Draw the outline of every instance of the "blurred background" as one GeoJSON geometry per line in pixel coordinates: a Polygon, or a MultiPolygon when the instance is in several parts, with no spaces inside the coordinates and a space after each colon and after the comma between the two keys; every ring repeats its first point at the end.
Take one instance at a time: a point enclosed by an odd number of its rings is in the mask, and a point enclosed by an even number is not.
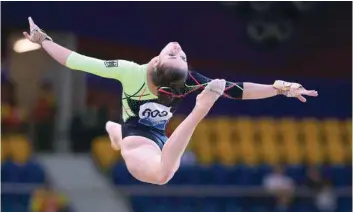
{"type": "MultiPolygon", "coordinates": [[[[234,212],[352,212],[352,39],[352,2],[133,2],[2,2],[1,39],[1,212],[234,212]],[[281,97],[255,101],[243,101],[219,100],[207,118],[199,125],[183,158],[181,168],[167,186],[156,186],[140,183],[129,174],[119,152],[112,150],[104,128],[106,120],[121,121],[121,88],[118,82],[70,70],[57,64],[37,46],[22,39],[22,31],[28,30],[27,16],[32,16],[36,24],[45,30],[59,44],[86,55],[103,59],[125,59],[145,64],[170,41],[178,41],[187,53],[191,68],[209,77],[225,78],[231,81],[246,81],[270,84],[277,79],[301,82],[307,89],[318,89],[320,96],[302,104],[298,100],[281,97]]],[[[167,133],[171,134],[175,128],[191,110],[195,102],[195,96],[189,96],[180,107],[177,114],[170,122],[167,133]]]]}

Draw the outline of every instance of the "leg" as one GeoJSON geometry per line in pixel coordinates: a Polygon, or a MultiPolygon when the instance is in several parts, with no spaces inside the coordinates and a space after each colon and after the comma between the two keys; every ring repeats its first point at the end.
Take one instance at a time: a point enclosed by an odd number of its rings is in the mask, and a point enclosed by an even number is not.
{"type": "Polygon", "coordinates": [[[123,139],[121,143],[121,152],[130,173],[137,179],[144,182],[161,185],[165,184],[172,178],[179,167],[181,157],[185,150],[198,123],[202,120],[204,116],[200,116],[198,113],[192,112],[177,128],[165,144],[162,151],[159,148],[154,142],[146,138],[138,136],[130,136],[123,139]]]}
{"type": "Polygon", "coordinates": [[[179,167],[181,157],[185,150],[197,125],[208,113],[210,109],[214,104],[217,99],[223,94],[225,87],[225,80],[213,80],[207,85],[205,89],[201,94],[197,96],[196,105],[194,109],[186,118],[175,130],[168,140],[164,146],[162,151],[161,164],[162,173],[166,180],[170,180],[166,177],[171,173],[175,174],[175,167],[179,167]]]}
{"type": "Polygon", "coordinates": [[[111,140],[111,145],[114,150],[119,150],[120,148],[120,143],[122,139],[122,135],[121,126],[120,124],[114,122],[108,121],[106,124],[106,131],[108,132],[110,140],[111,140]]]}
{"type": "Polygon", "coordinates": [[[196,105],[194,109],[187,117],[177,128],[170,137],[163,148],[162,153],[154,142],[146,138],[138,136],[131,136],[123,139],[121,143],[122,155],[124,158],[130,172],[133,176],[141,181],[160,185],[165,184],[171,179],[179,167],[181,157],[185,150],[195,129],[198,124],[206,115],[215,102],[224,91],[225,84],[225,80],[213,80],[199,96],[198,94],[196,105]]]}

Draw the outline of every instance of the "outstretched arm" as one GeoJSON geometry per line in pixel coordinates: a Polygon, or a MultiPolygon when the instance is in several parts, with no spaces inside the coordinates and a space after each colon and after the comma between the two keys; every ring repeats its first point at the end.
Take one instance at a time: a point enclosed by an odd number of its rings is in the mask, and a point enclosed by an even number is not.
{"type": "Polygon", "coordinates": [[[71,69],[78,70],[97,75],[106,78],[116,79],[121,81],[125,74],[124,70],[129,70],[138,66],[138,64],[129,61],[121,60],[106,61],[90,57],[85,56],[72,51],[56,43],[43,31],[36,25],[29,16],[30,34],[26,32],[23,33],[26,38],[32,42],[40,44],[45,51],[54,59],[61,64],[71,69]]]}
{"type": "Polygon", "coordinates": [[[262,99],[272,97],[278,95],[278,91],[271,85],[260,84],[248,82],[244,82],[243,85],[244,87],[242,99],[262,99]]]}
{"type": "MultiPolygon", "coordinates": [[[[252,99],[262,99],[272,97],[278,95],[284,95],[288,97],[294,97],[298,98],[301,102],[307,102],[303,95],[312,96],[318,96],[317,92],[313,90],[307,90],[299,84],[295,83],[290,83],[278,80],[274,84],[270,85],[260,84],[248,82],[227,82],[226,87],[224,91],[223,96],[228,98],[235,99],[251,100],[252,99]]],[[[188,79],[186,83],[190,90],[195,89],[195,87],[203,87],[212,80],[196,72],[190,72],[188,79]]]]}

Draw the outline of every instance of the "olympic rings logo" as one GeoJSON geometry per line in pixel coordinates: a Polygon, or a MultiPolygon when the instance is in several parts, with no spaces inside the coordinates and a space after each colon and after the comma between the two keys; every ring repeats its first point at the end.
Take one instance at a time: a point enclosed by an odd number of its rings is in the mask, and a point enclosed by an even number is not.
{"type": "Polygon", "coordinates": [[[289,22],[285,22],[273,23],[261,21],[255,21],[257,22],[252,22],[248,24],[247,29],[248,35],[253,39],[259,42],[267,41],[267,40],[271,39],[275,39],[278,41],[282,41],[286,40],[290,37],[293,32],[293,25],[289,22]]]}

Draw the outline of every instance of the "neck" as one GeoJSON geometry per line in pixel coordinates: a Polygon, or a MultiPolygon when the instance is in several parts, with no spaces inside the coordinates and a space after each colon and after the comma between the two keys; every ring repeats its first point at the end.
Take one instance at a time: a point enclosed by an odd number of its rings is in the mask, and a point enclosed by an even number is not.
{"type": "Polygon", "coordinates": [[[152,59],[147,65],[147,85],[150,91],[156,96],[158,96],[157,86],[155,86],[152,80],[152,78],[153,64],[157,58],[156,57],[152,59]]]}

